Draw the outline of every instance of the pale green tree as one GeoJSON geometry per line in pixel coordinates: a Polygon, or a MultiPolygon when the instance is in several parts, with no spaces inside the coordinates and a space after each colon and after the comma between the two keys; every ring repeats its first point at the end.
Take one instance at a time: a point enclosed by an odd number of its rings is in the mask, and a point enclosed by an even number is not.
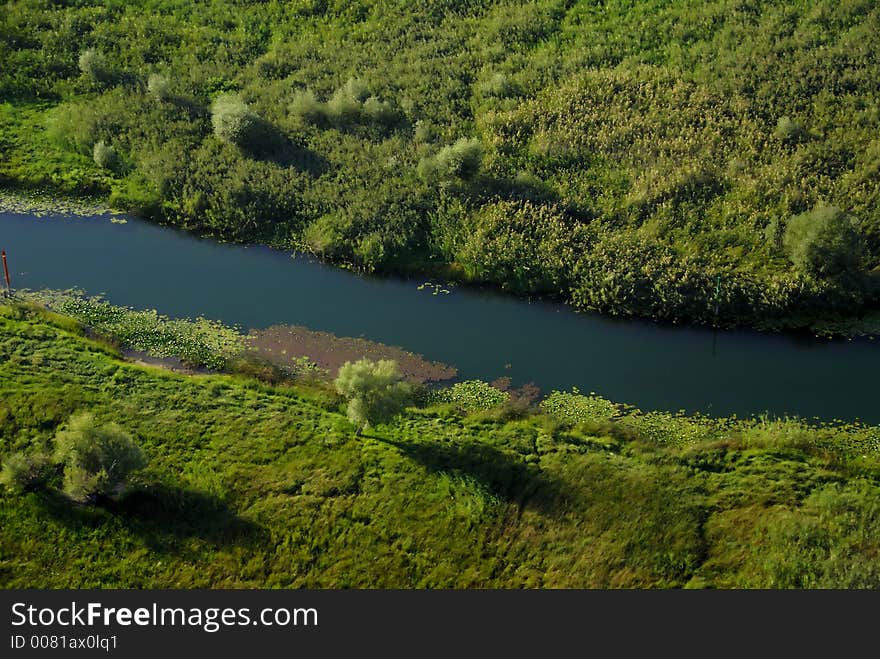
{"type": "Polygon", "coordinates": [[[76,501],[92,502],[99,496],[107,496],[119,493],[131,473],[145,466],[146,462],[143,452],[131,436],[116,423],[99,425],[92,414],[80,413],[71,417],[65,430],[59,431],[55,437],[55,461],[63,466],[63,488],[66,494],[76,501]]]}
{"type": "Polygon", "coordinates": [[[365,429],[376,424],[390,421],[403,410],[411,398],[412,388],[403,378],[395,361],[391,360],[374,361],[364,358],[354,362],[346,362],[339,370],[335,383],[336,390],[348,399],[347,416],[357,427],[358,436],[365,429]]]}

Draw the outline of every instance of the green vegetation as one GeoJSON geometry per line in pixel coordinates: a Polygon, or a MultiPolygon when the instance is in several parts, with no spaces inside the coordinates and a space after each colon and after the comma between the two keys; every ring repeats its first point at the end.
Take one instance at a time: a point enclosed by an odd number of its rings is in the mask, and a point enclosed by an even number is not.
{"type": "MultiPolygon", "coordinates": [[[[646,413],[576,392],[556,392],[545,399],[540,410],[518,416],[464,413],[447,403],[410,407],[392,423],[375,425],[358,440],[345,412],[346,400],[327,386],[288,381],[275,387],[240,375],[185,375],[124,362],[106,344],[85,336],[77,321],[33,306],[0,306],[0,456],[6,473],[37,472],[29,487],[0,487],[0,588],[161,587],[869,587],[880,587],[876,556],[880,541],[880,428],[858,425],[812,427],[796,420],[690,418],[656,412],[646,413]],[[71,432],[94,438],[116,423],[136,441],[150,461],[118,495],[82,507],[59,493],[65,476],[41,466],[56,439],[67,444],[71,432]],[[70,416],[86,410],[95,421],[70,416]],[[39,456],[28,467],[20,456],[39,456]]],[[[487,385],[462,384],[457,390],[487,393],[487,385]]],[[[131,446],[120,438],[123,456],[131,446]]]]}
{"type": "Polygon", "coordinates": [[[557,0],[405,3],[389,0],[347,2],[195,3],[167,0],[89,4],[16,0],[5,6],[0,36],[0,185],[102,195],[112,203],[188,229],[233,239],[303,249],[365,269],[425,271],[439,277],[491,282],[519,294],[555,295],[583,309],[724,324],[801,325],[876,312],[880,295],[880,111],[880,8],[868,0],[657,2],[570,3],[557,0]],[[98,153],[110,148],[118,156],[113,167],[98,153]],[[846,221],[821,220],[837,207],[846,221]],[[842,262],[843,247],[861,247],[842,262]]]}
{"type": "Polygon", "coordinates": [[[71,417],[65,429],[58,432],[55,437],[55,462],[63,466],[63,489],[66,494],[76,501],[95,501],[97,497],[104,497],[119,494],[131,473],[146,466],[146,459],[134,439],[117,424],[110,423],[99,426],[91,414],[80,413],[71,417]]]}
{"type": "Polygon", "coordinates": [[[392,360],[384,360],[374,361],[364,358],[354,362],[346,362],[340,367],[334,383],[337,392],[348,400],[346,411],[349,420],[357,426],[357,434],[373,425],[390,421],[402,411],[412,396],[411,386],[405,382],[396,362],[392,360]]]}
{"type": "Polygon", "coordinates": [[[195,319],[171,319],[160,315],[154,310],[138,310],[117,306],[99,298],[89,298],[75,292],[43,290],[25,294],[27,301],[39,305],[44,305],[86,326],[123,347],[143,352],[157,358],[179,357],[184,364],[222,370],[244,355],[246,347],[245,338],[240,332],[219,322],[201,318],[195,319]]]}
{"type": "Polygon", "coordinates": [[[473,412],[490,409],[501,406],[508,402],[510,398],[509,394],[481,381],[472,380],[457,383],[452,386],[432,391],[429,398],[430,402],[451,404],[457,409],[463,412],[473,412]]]}

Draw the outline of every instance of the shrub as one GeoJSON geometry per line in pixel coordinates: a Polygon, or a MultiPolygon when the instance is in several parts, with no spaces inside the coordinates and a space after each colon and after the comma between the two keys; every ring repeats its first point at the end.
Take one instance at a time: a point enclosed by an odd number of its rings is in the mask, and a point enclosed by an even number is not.
{"type": "Polygon", "coordinates": [[[50,461],[49,457],[43,453],[37,453],[27,454],[19,452],[10,455],[4,460],[2,470],[0,470],[0,483],[18,492],[24,492],[37,489],[45,483],[49,475],[50,461]]]}
{"type": "Polygon", "coordinates": [[[108,82],[111,76],[104,55],[92,47],[81,53],[78,61],[79,67],[81,72],[94,83],[100,84],[108,82]]]}
{"type": "Polygon", "coordinates": [[[238,95],[232,94],[221,94],[214,99],[211,106],[211,118],[214,135],[226,142],[242,148],[252,148],[258,146],[260,125],[258,117],[238,95]]]}
{"type": "Polygon", "coordinates": [[[289,107],[290,113],[304,121],[312,123],[317,123],[326,117],[325,109],[322,103],[318,101],[313,92],[309,90],[303,90],[295,93],[289,107]]]}
{"type": "Polygon", "coordinates": [[[93,158],[95,163],[102,168],[111,170],[115,168],[118,162],[118,156],[116,151],[113,146],[107,144],[102,140],[95,143],[93,150],[93,158]]]}
{"type": "Polygon", "coordinates": [[[853,219],[837,207],[829,206],[822,206],[792,218],[786,227],[783,243],[790,259],[797,269],[806,274],[822,277],[834,277],[846,274],[856,274],[859,269],[865,249],[865,245],[853,219]]]}
{"type": "Polygon", "coordinates": [[[482,164],[482,145],[478,139],[461,138],[453,144],[445,147],[432,157],[425,158],[420,161],[418,170],[419,174],[424,181],[431,184],[449,181],[454,179],[471,180],[478,174],[482,164]]]}
{"type": "Polygon", "coordinates": [[[154,73],[148,77],[147,86],[148,93],[154,98],[159,101],[165,101],[171,98],[170,83],[169,79],[165,75],[154,73]]]}
{"type": "Polygon", "coordinates": [[[806,132],[802,125],[794,121],[787,116],[783,116],[778,121],[773,135],[778,139],[787,143],[794,143],[800,141],[806,136],[806,132]]]}
{"type": "Polygon", "coordinates": [[[347,416],[358,428],[358,435],[364,429],[376,424],[389,421],[402,411],[412,396],[412,387],[404,381],[395,361],[391,360],[374,361],[364,358],[354,362],[347,362],[340,367],[335,383],[336,390],[348,399],[347,416]]]}
{"type": "Polygon", "coordinates": [[[364,118],[374,123],[381,124],[392,124],[396,118],[396,114],[391,104],[386,101],[380,101],[376,96],[371,96],[364,102],[362,110],[364,118]]]}
{"type": "Polygon", "coordinates": [[[369,97],[369,92],[363,83],[355,79],[349,79],[346,84],[335,91],[326,105],[327,116],[334,122],[340,124],[347,124],[358,120],[361,114],[364,102],[369,97]]]}
{"type": "Polygon", "coordinates": [[[480,83],[477,88],[478,92],[484,97],[505,98],[515,95],[518,92],[516,86],[509,80],[505,74],[499,72],[494,74],[480,83]]]}
{"type": "Polygon", "coordinates": [[[98,425],[91,414],[79,413],[70,418],[67,429],[57,433],[55,437],[55,461],[64,467],[63,489],[66,494],[76,501],[92,502],[99,496],[108,496],[119,492],[132,472],[143,467],[146,461],[142,452],[131,436],[115,423],[98,425]]]}

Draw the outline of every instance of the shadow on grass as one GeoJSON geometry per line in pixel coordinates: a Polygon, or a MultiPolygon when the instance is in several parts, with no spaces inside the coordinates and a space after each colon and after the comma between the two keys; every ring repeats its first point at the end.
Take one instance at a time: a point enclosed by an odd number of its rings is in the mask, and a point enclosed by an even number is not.
{"type": "Polygon", "coordinates": [[[196,491],[162,485],[152,485],[129,491],[118,499],[101,498],[94,506],[79,505],[56,491],[43,491],[40,496],[42,506],[48,514],[72,529],[95,528],[110,525],[117,525],[142,538],[153,551],[177,551],[181,541],[197,538],[217,546],[237,545],[254,546],[265,540],[266,532],[262,527],[239,517],[222,500],[196,491]]]}
{"type": "Polygon", "coordinates": [[[395,447],[407,456],[435,473],[458,473],[469,476],[481,484],[494,496],[524,508],[532,508],[544,514],[552,514],[560,511],[575,498],[563,484],[547,477],[539,467],[524,462],[515,456],[484,444],[473,442],[454,445],[444,443],[402,442],[371,435],[368,437],[395,447]]]}
{"type": "Polygon", "coordinates": [[[245,150],[252,158],[272,162],[282,167],[291,167],[315,177],[319,176],[329,169],[330,163],[324,157],[292,140],[283,132],[269,122],[261,120],[255,130],[254,146],[245,150]]]}

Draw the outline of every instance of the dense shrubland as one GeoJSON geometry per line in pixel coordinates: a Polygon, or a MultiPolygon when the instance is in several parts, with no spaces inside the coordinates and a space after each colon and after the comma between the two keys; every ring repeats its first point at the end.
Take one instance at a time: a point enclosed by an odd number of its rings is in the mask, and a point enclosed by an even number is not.
{"type": "Polygon", "coordinates": [[[879,587],[876,554],[880,540],[880,428],[860,425],[809,426],[797,420],[692,418],[638,410],[577,392],[553,392],[536,410],[510,414],[508,395],[480,382],[464,382],[375,425],[356,440],[360,419],[346,419],[347,400],[328,387],[296,382],[274,387],[241,375],[186,376],[123,362],[106,344],[84,336],[78,321],[33,307],[0,305],[0,556],[0,586],[5,588],[100,587],[160,588],[215,587],[879,587]]]}
{"type": "Polygon", "coordinates": [[[543,0],[532,2],[405,3],[389,1],[195,4],[173,0],[64,6],[21,0],[8,4],[0,28],[0,143],[0,183],[49,187],[68,193],[104,193],[114,203],[202,233],[304,249],[371,270],[431,269],[529,294],[555,294],[583,309],[708,322],[765,322],[858,314],[877,305],[880,258],[880,65],[880,9],[866,0],[799,2],[607,2],[599,5],[543,0]]]}

